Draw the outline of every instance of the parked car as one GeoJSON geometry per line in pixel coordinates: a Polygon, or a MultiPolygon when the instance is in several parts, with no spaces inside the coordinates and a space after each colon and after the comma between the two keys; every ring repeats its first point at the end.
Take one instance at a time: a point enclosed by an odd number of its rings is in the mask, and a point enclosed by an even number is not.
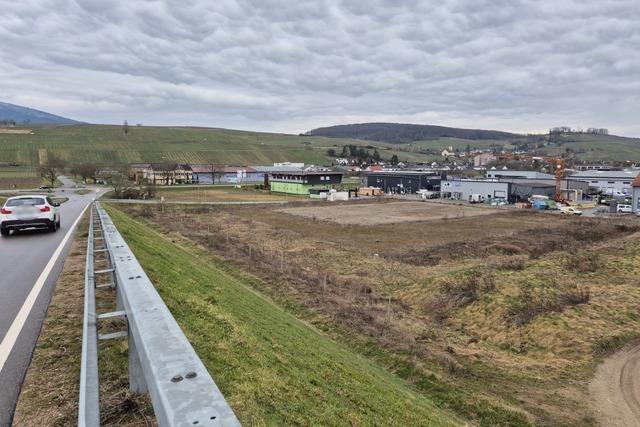
{"type": "Polygon", "coordinates": [[[569,206],[565,206],[560,208],[560,212],[563,214],[572,215],[582,215],[583,212],[574,207],[569,206]]]}
{"type": "Polygon", "coordinates": [[[9,236],[11,230],[19,230],[31,228],[47,228],[54,233],[60,226],[60,204],[51,200],[50,196],[40,195],[27,195],[8,198],[4,205],[0,210],[0,234],[3,236],[9,236]]]}
{"type": "Polygon", "coordinates": [[[483,195],[479,194],[471,194],[467,197],[469,198],[469,203],[483,203],[485,199],[483,195]]]}
{"type": "Polygon", "coordinates": [[[629,204],[619,204],[618,206],[617,204],[616,212],[619,213],[632,213],[632,206],[629,204]]]}

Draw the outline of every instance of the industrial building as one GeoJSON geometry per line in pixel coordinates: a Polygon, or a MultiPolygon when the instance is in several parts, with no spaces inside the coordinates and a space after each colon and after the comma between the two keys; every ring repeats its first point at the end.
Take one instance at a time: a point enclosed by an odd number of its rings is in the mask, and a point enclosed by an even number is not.
{"type": "Polygon", "coordinates": [[[607,170],[587,170],[578,172],[569,176],[570,179],[582,181],[588,183],[590,187],[605,194],[613,195],[618,194],[631,194],[632,188],[632,183],[640,171],[636,170],[609,171],[607,170]]]}
{"type": "Polygon", "coordinates": [[[437,191],[441,191],[440,184],[443,177],[443,173],[439,171],[384,171],[368,172],[364,172],[361,178],[361,185],[364,187],[378,188],[386,193],[397,194],[409,194],[416,193],[420,190],[437,191]]]}
{"type": "Polygon", "coordinates": [[[334,171],[291,171],[289,172],[276,172],[269,174],[269,182],[270,190],[274,192],[303,195],[309,195],[311,189],[331,189],[341,184],[343,173],[334,171]]]}
{"type": "MultiPolygon", "coordinates": [[[[531,196],[540,195],[553,199],[556,193],[556,188],[554,180],[538,180],[516,179],[507,180],[475,179],[454,179],[450,178],[441,182],[441,197],[445,198],[468,201],[477,201],[479,200],[487,202],[496,201],[502,201],[513,203],[524,201],[528,201],[531,196]]],[[[569,191],[563,191],[562,196],[569,200],[580,200],[582,197],[582,191],[573,189],[569,191]]]]}

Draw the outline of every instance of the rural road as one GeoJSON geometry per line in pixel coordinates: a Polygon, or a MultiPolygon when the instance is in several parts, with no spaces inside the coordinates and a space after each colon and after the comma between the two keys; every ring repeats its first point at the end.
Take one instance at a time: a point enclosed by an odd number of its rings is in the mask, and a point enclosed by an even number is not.
{"type": "MultiPolygon", "coordinates": [[[[0,239],[0,427],[10,426],[16,401],[50,300],[54,285],[61,270],[73,237],[73,226],[90,203],[99,193],[94,192],[84,195],[75,194],[72,188],[63,187],[54,191],[54,195],[67,197],[70,199],[61,205],[61,228],[55,233],[40,230],[26,231],[0,239]]],[[[61,180],[65,186],[74,185],[70,180],[61,180]]]]}
{"type": "Polygon", "coordinates": [[[640,344],[622,350],[605,360],[598,368],[596,374],[589,387],[590,393],[594,401],[598,419],[603,426],[612,427],[630,427],[640,425],[640,344]]]}

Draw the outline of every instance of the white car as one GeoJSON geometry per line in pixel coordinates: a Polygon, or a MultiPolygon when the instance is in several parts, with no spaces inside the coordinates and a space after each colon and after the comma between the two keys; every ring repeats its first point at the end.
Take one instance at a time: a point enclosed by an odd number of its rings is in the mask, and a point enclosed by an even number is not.
{"type": "Polygon", "coordinates": [[[12,230],[20,230],[30,228],[47,228],[54,233],[60,226],[60,204],[51,200],[50,196],[40,195],[25,195],[8,198],[4,205],[0,210],[0,234],[3,236],[8,236],[12,230]]]}
{"type": "Polygon", "coordinates": [[[570,215],[582,215],[583,212],[582,211],[577,209],[574,207],[566,206],[564,206],[560,208],[560,212],[563,214],[570,215]]]}
{"type": "Polygon", "coordinates": [[[616,209],[617,213],[632,213],[632,206],[628,204],[619,204],[616,209]]]}

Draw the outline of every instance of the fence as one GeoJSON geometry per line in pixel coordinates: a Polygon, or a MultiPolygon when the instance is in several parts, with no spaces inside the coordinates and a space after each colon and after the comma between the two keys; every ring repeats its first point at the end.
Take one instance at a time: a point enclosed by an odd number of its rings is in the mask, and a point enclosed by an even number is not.
{"type": "Polygon", "coordinates": [[[129,381],[131,391],[139,393],[149,393],[158,425],[163,426],[240,426],[239,422],[210,375],[190,344],[130,249],[104,209],[97,202],[91,211],[88,240],[85,282],[85,298],[78,425],[92,427],[100,425],[99,404],[99,380],[98,361],[99,341],[110,339],[128,339],[129,381]],[[116,288],[116,311],[96,314],[95,293],[103,287],[116,288]],[[98,334],[100,320],[118,317],[126,320],[127,330],[108,334],[98,334]],[[105,253],[109,267],[101,270],[95,270],[94,265],[96,253],[105,253]],[[105,283],[97,285],[96,278],[107,274],[105,283]]]}

